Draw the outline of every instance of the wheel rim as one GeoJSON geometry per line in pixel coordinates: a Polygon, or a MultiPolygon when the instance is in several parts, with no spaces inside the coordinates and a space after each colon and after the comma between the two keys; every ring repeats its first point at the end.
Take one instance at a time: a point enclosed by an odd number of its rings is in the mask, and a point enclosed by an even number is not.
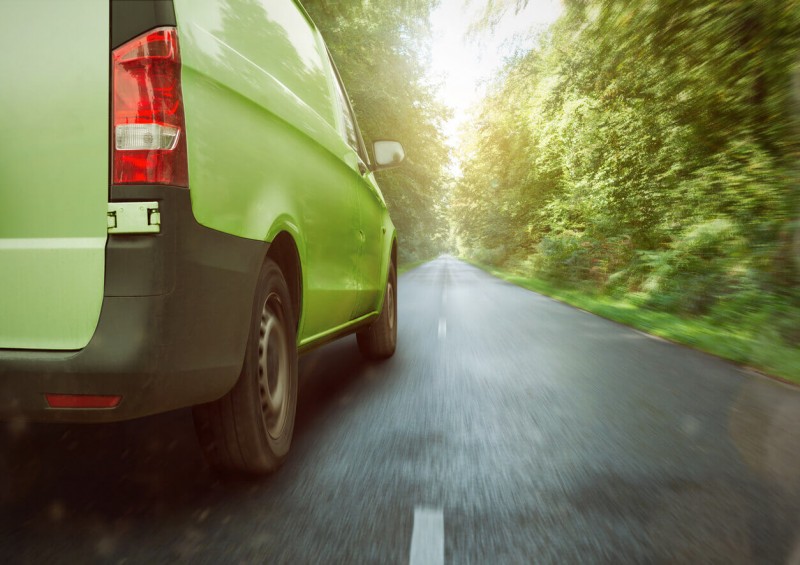
{"type": "Polygon", "coordinates": [[[258,373],[261,407],[265,425],[268,433],[274,440],[279,438],[287,420],[289,396],[289,364],[286,334],[280,319],[276,312],[280,310],[280,303],[277,296],[273,294],[268,297],[262,309],[260,324],[258,351],[258,373]]]}
{"type": "Polygon", "coordinates": [[[386,305],[388,309],[388,325],[390,329],[394,329],[395,321],[395,316],[396,314],[395,307],[394,290],[393,285],[390,281],[387,286],[386,297],[386,305]]]}

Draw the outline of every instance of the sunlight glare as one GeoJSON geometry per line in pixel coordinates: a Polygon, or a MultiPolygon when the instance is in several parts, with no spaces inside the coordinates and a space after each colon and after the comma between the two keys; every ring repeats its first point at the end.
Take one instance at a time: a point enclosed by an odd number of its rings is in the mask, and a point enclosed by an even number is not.
{"type": "Polygon", "coordinates": [[[469,108],[482,98],[485,88],[485,82],[502,67],[504,61],[519,49],[527,49],[532,46],[538,33],[544,30],[559,17],[563,8],[560,0],[530,0],[519,13],[515,13],[512,0],[507,2],[510,6],[492,30],[485,30],[469,33],[470,27],[478,21],[485,10],[486,0],[443,0],[431,15],[431,21],[433,36],[431,67],[431,81],[440,85],[440,95],[444,103],[453,110],[453,117],[445,124],[445,133],[451,146],[456,147],[458,143],[458,130],[467,119],[469,108]]]}

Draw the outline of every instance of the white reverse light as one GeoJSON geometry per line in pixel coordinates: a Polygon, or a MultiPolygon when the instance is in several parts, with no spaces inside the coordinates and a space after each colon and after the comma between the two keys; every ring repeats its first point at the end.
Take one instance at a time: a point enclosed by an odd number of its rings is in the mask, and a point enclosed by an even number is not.
{"type": "Polygon", "coordinates": [[[180,128],[154,123],[142,123],[140,124],[124,124],[115,126],[115,146],[117,150],[173,150],[177,144],[180,128]]]}

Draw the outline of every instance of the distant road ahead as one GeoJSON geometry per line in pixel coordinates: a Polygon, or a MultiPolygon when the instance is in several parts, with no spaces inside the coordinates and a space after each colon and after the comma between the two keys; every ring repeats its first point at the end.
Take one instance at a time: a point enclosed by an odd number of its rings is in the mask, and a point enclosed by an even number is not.
{"type": "Polygon", "coordinates": [[[800,564],[800,390],[746,372],[716,358],[648,336],[503,282],[454,258],[443,257],[401,276],[399,286],[400,347],[394,358],[375,365],[361,361],[353,337],[320,349],[302,359],[298,423],[291,459],[275,477],[257,482],[220,483],[202,464],[188,411],[109,426],[9,426],[0,446],[0,562],[125,562],[404,563],[779,563],[800,564]]]}

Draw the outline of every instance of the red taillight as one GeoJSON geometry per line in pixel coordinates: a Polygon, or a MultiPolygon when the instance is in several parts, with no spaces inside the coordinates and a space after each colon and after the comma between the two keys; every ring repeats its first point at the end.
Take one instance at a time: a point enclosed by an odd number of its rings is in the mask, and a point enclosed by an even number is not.
{"type": "Polygon", "coordinates": [[[148,32],[115,49],[112,54],[113,71],[112,138],[113,167],[112,184],[165,184],[188,187],[188,172],[186,151],[185,126],[180,77],[181,65],[176,28],[164,27],[148,32]]]}
{"type": "Polygon", "coordinates": [[[53,408],[82,409],[108,409],[117,407],[121,400],[121,396],[99,395],[83,395],[53,394],[47,393],[45,396],[49,406],[53,408]]]}

